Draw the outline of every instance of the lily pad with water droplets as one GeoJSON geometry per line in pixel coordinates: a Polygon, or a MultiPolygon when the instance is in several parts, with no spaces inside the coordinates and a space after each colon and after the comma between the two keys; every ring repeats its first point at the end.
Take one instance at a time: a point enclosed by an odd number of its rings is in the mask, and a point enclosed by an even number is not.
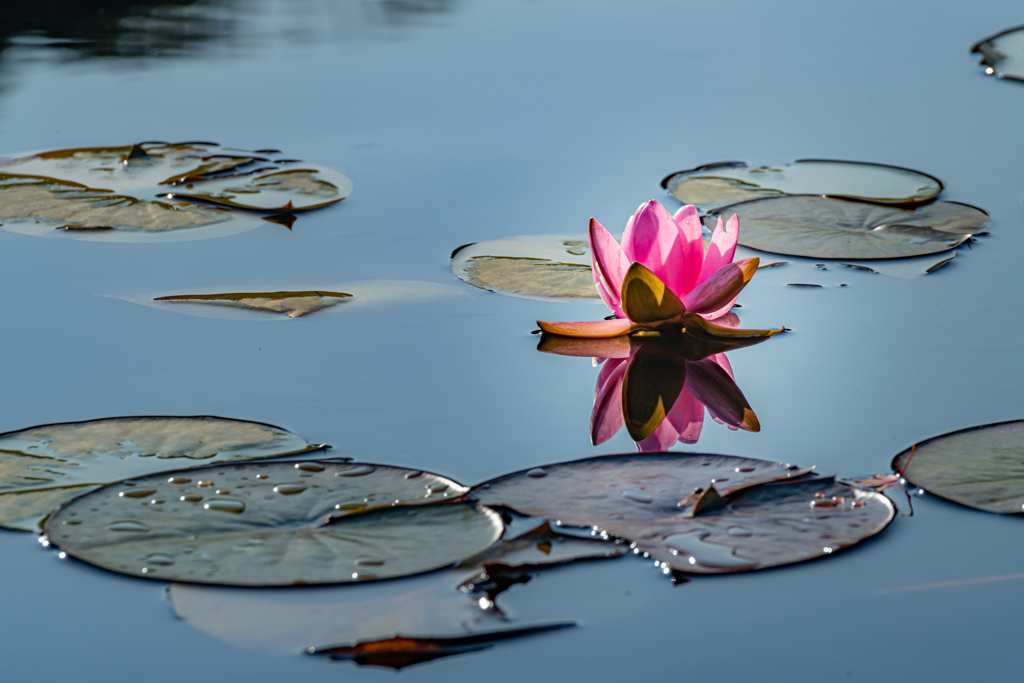
{"type": "Polygon", "coordinates": [[[0,434],[0,527],[34,532],[44,517],[75,496],[115,481],[194,465],[283,456],[322,448],[280,428],[264,424],[214,417],[125,417],[46,425],[0,434]]]}
{"type": "Polygon", "coordinates": [[[980,41],[971,47],[971,53],[981,55],[982,59],[980,63],[986,74],[1005,79],[1024,81],[1024,26],[1019,26],[1001,32],[980,41]]]}
{"type": "Polygon", "coordinates": [[[67,235],[100,241],[161,241],[205,238],[236,233],[266,224],[259,214],[279,215],[323,207],[343,200],[351,191],[351,180],[332,169],[281,158],[279,154],[250,152],[201,142],[177,143],[148,142],[120,147],[61,149],[18,155],[0,161],[0,225],[8,231],[41,236],[67,235]]]}
{"type": "Polygon", "coordinates": [[[522,514],[556,520],[565,525],[590,527],[595,531],[631,541],[635,550],[651,556],[667,570],[706,574],[748,571],[798,562],[833,553],[877,533],[893,519],[893,506],[884,496],[835,482],[833,478],[807,477],[808,471],[779,463],[729,456],[702,454],[656,454],[604,456],[542,467],[545,476],[539,477],[519,472],[474,487],[470,496],[490,506],[504,505],[522,514]]]}
{"type": "Polygon", "coordinates": [[[910,209],[814,196],[783,196],[759,199],[732,205],[720,210],[721,216],[739,215],[740,221],[739,244],[755,249],[782,254],[818,258],[871,260],[920,256],[954,249],[973,235],[986,233],[990,218],[983,210],[962,203],[939,201],[914,209],[910,209]]]}
{"type": "Polygon", "coordinates": [[[896,456],[892,464],[894,470],[902,473],[908,482],[930,493],[965,506],[990,512],[1006,514],[1024,514],[1024,421],[1017,420],[974,427],[939,436],[919,443],[896,456]]]}
{"type": "Polygon", "coordinates": [[[227,305],[285,314],[292,319],[342,303],[351,298],[351,294],[322,290],[324,291],[297,291],[263,292],[185,295],[157,297],[154,301],[201,302],[220,305],[227,305]]]}
{"type": "Polygon", "coordinates": [[[139,478],[107,486],[73,500],[48,519],[44,529],[49,541],[71,556],[114,571],[151,578],[223,585],[267,586],[344,583],[411,575],[451,565],[492,545],[500,536],[504,527],[497,514],[472,502],[455,502],[467,489],[440,475],[381,465],[355,464],[334,460],[307,463],[259,462],[221,466],[139,478]]]}
{"type": "Polygon", "coordinates": [[[684,204],[693,204],[703,211],[711,211],[730,204],[764,197],[786,195],[824,195],[891,205],[917,205],[934,199],[943,189],[943,183],[933,176],[909,169],[881,164],[823,159],[804,159],[787,165],[750,168],[744,162],[726,162],[709,164],[668,176],[660,184],[684,204]]]}

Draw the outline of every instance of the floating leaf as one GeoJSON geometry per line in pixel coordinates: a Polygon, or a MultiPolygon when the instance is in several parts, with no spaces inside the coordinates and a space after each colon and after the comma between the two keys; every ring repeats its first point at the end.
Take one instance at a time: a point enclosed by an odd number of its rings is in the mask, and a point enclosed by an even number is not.
{"type": "Polygon", "coordinates": [[[634,551],[649,554],[665,569],[696,573],[723,573],[754,570],[797,562],[832,553],[879,532],[893,517],[893,506],[883,495],[834,482],[834,478],[810,478],[796,466],[738,457],[703,454],[649,454],[605,456],[545,466],[539,479],[523,472],[507,475],[474,488],[469,495],[488,505],[505,505],[525,515],[558,520],[562,525],[584,526],[633,542],[634,551]]]}
{"type": "Polygon", "coordinates": [[[106,486],[70,502],[49,518],[44,529],[49,540],[68,554],[101,567],[136,576],[225,585],[280,585],[340,583],[405,576],[450,565],[489,546],[502,534],[503,524],[496,514],[473,503],[423,504],[461,497],[466,489],[448,478],[401,468],[320,460],[314,463],[257,462],[151,476],[106,486]]]}
{"type": "Polygon", "coordinates": [[[1017,420],[974,427],[942,435],[919,443],[896,456],[892,464],[894,470],[902,473],[908,482],[935,495],[969,507],[995,513],[1012,514],[1024,514],[1024,421],[1017,420]]]}
{"type": "Polygon", "coordinates": [[[199,142],[173,144],[150,142],[121,147],[62,149],[23,155],[0,162],[0,221],[6,231],[45,236],[66,232],[89,239],[115,241],[195,239],[239,232],[263,225],[258,214],[234,209],[248,209],[276,216],[326,206],[342,200],[351,192],[351,180],[331,169],[276,157],[277,153],[246,152],[199,142]]]}
{"type": "Polygon", "coordinates": [[[0,435],[0,527],[34,532],[44,517],[75,496],[103,485],[123,479],[195,465],[288,455],[322,448],[282,429],[263,424],[213,417],[125,417],[46,425],[0,435]]]}
{"type": "Polygon", "coordinates": [[[271,292],[235,293],[196,295],[182,295],[158,297],[154,301],[205,302],[214,304],[238,306],[253,309],[286,314],[290,317],[294,318],[342,303],[347,299],[352,298],[351,294],[323,290],[325,291],[293,291],[271,292]]]}
{"type": "Polygon", "coordinates": [[[723,216],[738,214],[741,225],[739,241],[744,246],[776,253],[819,258],[856,259],[882,259],[918,256],[954,249],[972,235],[985,233],[990,217],[982,210],[962,203],[939,201],[914,209],[909,209],[813,196],[784,196],[760,199],[733,205],[721,210],[723,216]]]}
{"type": "Polygon", "coordinates": [[[710,164],[670,175],[662,181],[662,186],[684,204],[693,204],[705,212],[731,204],[769,196],[790,195],[826,195],[892,205],[915,205],[930,201],[942,191],[944,185],[937,178],[911,169],[872,163],[815,159],[805,159],[784,166],[748,168],[744,162],[727,162],[710,164]]]}
{"type": "Polygon", "coordinates": [[[986,74],[1013,80],[1024,81],[1024,26],[1019,26],[1001,32],[976,43],[971,49],[971,53],[983,56],[980,63],[986,74]]]}

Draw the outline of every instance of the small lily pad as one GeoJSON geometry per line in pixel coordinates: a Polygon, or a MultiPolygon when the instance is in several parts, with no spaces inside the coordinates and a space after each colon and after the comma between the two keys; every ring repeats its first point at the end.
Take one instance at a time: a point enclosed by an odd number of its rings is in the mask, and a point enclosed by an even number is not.
{"type": "Polygon", "coordinates": [[[1019,26],[1001,32],[976,43],[971,49],[971,53],[981,55],[982,59],[980,63],[986,74],[995,76],[999,78],[1024,81],[1024,26],[1019,26]]]}
{"type": "Polygon", "coordinates": [[[719,212],[724,216],[739,215],[741,227],[739,243],[747,247],[781,254],[819,258],[871,260],[920,256],[954,249],[973,235],[985,233],[989,223],[988,214],[980,209],[962,203],[939,201],[914,209],[910,209],[815,196],[781,196],[754,200],[728,206],[719,212]]]}
{"type": "Polygon", "coordinates": [[[744,162],[726,162],[710,164],[672,174],[662,181],[662,187],[684,204],[693,204],[703,211],[710,211],[731,204],[769,196],[792,195],[825,195],[891,205],[915,205],[930,201],[942,191],[944,185],[937,178],[911,169],[872,163],[816,159],[806,159],[782,166],[749,168],[744,162]]]}
{"type": "Polygon", "coordinates": [[[892,464],[894,471],[901,472],[908,482],[930,493],[965,506],[990,512],[1006,514],[1024,514],[1024,421],[1018,420],[979,426],[948,433],[919,443],[896,456],[892,464]]]}
{"type": "Polygon", "coordinates": [[[467,490],[450,479],[427,473],[381,465],[355,464],[335,460],[306,463],[257,462],[155,475],[109,485],[70,501],[46,521],[46,538],[71,556],[114,571],[151,578],[223,585],[263,586],[343,583],[406,576],[451,565],[490,546],[500,537],[504,525],[496,513],[471,502],[430,503],[457,499],[467,490]]]}
{"type": "Polygon", "coordinates": [[[833,478],[807,477],[808,471],[784,464],[731,456],[703,454],[680,455],[660,454],[604,456],[542,467],[547,475],[539,479],[524,472],[507,475],[473,488],[470,496],[488,505],[504,505],[522,514],[556,520],[564,525],[583,526],[632,542],[634,550],[654,558],[664,569],[695,573],[723,573],[748,571],[798,562],[833,553],[877,533],[893,519],[893,505],[882,495],[835,482],[833,478]]]}
{"type": "Polygon", "coordinates": [[[196,239],[240,232],[264,224],[259,214],[274,216],[323,207],[343,200],[351,191],[351,181],[340,173],[323,167],[281,158],[278,153],[248,152],[206,143],[176,143],[149,142],[123,147],[61,149],[20,155],[0,161],[0,225],[8,231],[41,236],[67,234],[86,239],[119,241],[196,239]]]}
{"type": "Polygon", "coordinates": [[[282,429],[263,424],[213,417],[122,417],[79,422],[45,425],[0,435],[0,527],[34,532],[43,518],[71,498],[103,485],[130,477],[177,469],[185,466],[283,456],[322,448],[282,429]]]}
{"type": "Polygon", "coordinates": [[[342,303],[351,298],[352,294],[325,291],[293,291],[237,293],[165,296],[156,298],[155,301],[201,302],[219,305],[226,305],[285,314],[289,317],[294,318],[342,303]]]}

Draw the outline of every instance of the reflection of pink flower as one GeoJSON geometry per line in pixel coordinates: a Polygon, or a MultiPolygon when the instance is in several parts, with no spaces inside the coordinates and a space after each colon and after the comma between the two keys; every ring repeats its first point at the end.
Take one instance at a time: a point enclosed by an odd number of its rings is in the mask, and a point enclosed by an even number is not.
{"type": "Polygon", "coordinates": [[[719,318],[732,308],[740,292],[757,270],[758,258],[750,258],[733,263],[739,230],[738,216],[732,216],[724,226],[720,217],[705,254],[701,223],[695,206],[685,206],[673,216],[655,199],[640,206],[626,226],[621,246],[595,218],[590,220],[589,235],[593,275],[599,295],[618,319],[577,323],[537,322],[544,331],[567,336],[598,338],[609,337],[691,321],[711,332],[727,332],[708,322],[719,318]]]}

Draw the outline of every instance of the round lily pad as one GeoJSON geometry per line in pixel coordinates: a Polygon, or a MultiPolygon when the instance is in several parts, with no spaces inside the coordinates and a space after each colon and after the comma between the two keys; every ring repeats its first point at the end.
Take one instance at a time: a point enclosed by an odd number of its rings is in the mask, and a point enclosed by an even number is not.
{"type": "Polygon", "coordinates": [[[323,207],[343,200],[352,190],[351,180],[334,170],[283,158],[273,151],[251,152],[198,142],[174,143],[150,142],[118,147],[59,149],[14,156],[0,161],[0,227],[8,231],[41,236],[67,235],[103,241],[174,240],[206,238],[239,232],[266,224],[259,214],[290,227],[295,212],[323,207]]]}
{"type": "Polygon", "coordinates": [[[1024,26],[1018,26],[1001,32],[980,41],[971,47],[971,53],[982,55],[980,65],[988,75],[993,75],[999,78],[1024,81],[1024,26]]]}
{"type": "Polygon", "coordinates": [[[869,260],[919,256],[953,249],[973,235],[985,233],[989,223],[988,214],[979,208],[955,202],[938,201],[915,209],[911,209],[815,196],[781,196],[754,200],[731,205],[718,211],[724,218],[736,214],[740,219],[739,244],[758,250],[803,257],[869,260]]]}
{"type": "Polygon", "coordinates": [[[451,271],[460,279],[478,288],[514,296],[536,299],[557,300],[588,298],[599,299],[593,277],[588,238],[584,235],[527,235],[466,245],[452,254],[451,271]]]}
{"type": "Polygon", "coordinates": [[[672,174],[662,181],[662,187],[684,204],[693,204],[705,212],[731,204],[769,196],[790,195],[825,195],[891,205],[915,205],[930,201],[942,191],[944,185],[937,178],[921,172],[899,167],[872,163],[817,159],[804,159],[787,165],[751,168],[742,162],[726,162],[710,164],[672,174]]]}
{"type": "Polygon", "coordinates": [[[49,541],[73,557],[120,573],[159,579],[223,585],[256,586],[346,583],[416,574],[451,565],[492,545],[504,529],[499,515],[472,502],[456,501],[467,489],[439,475],[388,466],[327,460],[312,462],[259,462],[211,467],[144,477],[109,485],[71,501],[48,519],[44,530],[49,541]]]}
{"type": "Polygon", "coordinates": [[[0,527],[34,532],[44,517],[75,496],[103,485],[133,476],[140,476],[195,465],[289,455],[321,448],[296,435],[271,425],[214,417],[125,417],[46,425],[0,434],[0,527]]]}
{"type": "Polygon", "coordinates": [[[893,519],[894,507],[883,495],[838,483],[832,478],[807,477],[808,471],[789,465],[739,457],[705,454],[663,454],[605,456],[547,466],[502,477],[473,488],[470,496],[488,505],[504,505],[522,514],[556,520],[564,525],[587,526],[606,534],[631,541],[635,551],[653,557],[663,568],[692,573],[726,573],[755,570],[797,562],[833,553],[877,533],[893,519]]]}
{"type": "Polygon", "coordinates": [[[908,482],[930,493],[965,506],[990,512],[1008,514],[1024,514],[1024,421],[1017,420],[979,426],[953,432],[921,442],[897,455],[892,464],[894,470],[902,473],[908,482]]]}

